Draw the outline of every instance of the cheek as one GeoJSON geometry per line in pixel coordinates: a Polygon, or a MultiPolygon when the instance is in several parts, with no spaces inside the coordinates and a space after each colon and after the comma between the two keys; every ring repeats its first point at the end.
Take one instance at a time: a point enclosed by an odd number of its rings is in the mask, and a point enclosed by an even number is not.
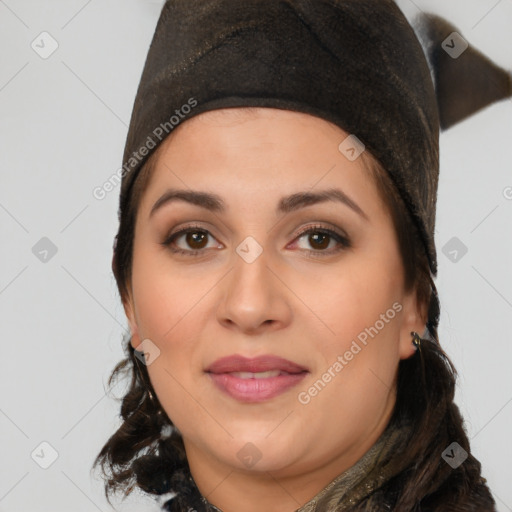
{"type": "Polygon", "coordinates": [[[362,339],[367,329],[377,324],[377,329],[383,333],[398,333],[397,309],[401,308],[395,304],[401,302],[400,283],[392,269],[380,266],[375,262],[371,264],[351,265],[349,270],[341,269],[338,276],[327,276],[314,280],[317,286],[313,289],[303,292],[306,296],[315,297],[313,308],[318,318],[329,327],[332,335],[329,344],[352,340],[362,333],[362,339]]]}
{"type": "MultiPolygon", "coordinates": [[[[318,402],[319,410],[332,410],[332,403],[344,403],[343,411],[352,410],[355,417],[374,414],[376,410],[382,408],[393,386],[399,359],[399,335],[401,323],[400,283],[399,276],[390,261],[353,261],[349,271],[344,272],[339,278],[321,281],[323,291],[315,305],[315,312],[332,331],[328,337],[316,338],[315,343],[316,352],[322,355],[318,373],[322,381],[329,381],[322,398],[318,402]],[[336,377],[325,374],[330,369],[336,377]]],[[[318,387],[322,388],[322,382],[318,387]]]]}
{"type": "Polygon", "coordinates": [[[204,296],[216,281],[213,276],[190,275],[170,268],[164,257],[160,257],[140,251],[134,255],[132,278],[132,286],[136,307],[137,324],[141,341],[148,338],[158,348],[158,355],[148,367],[148,374],[157,395],[164,409],[179,429],[183,419],[198,417],[203,413],[191,396],[196,395],[198,379],[202,377],[201,338],[209,314],[206,310],[208,302],[204,296]]]}
{"type": "Polygon", "coordinates": [[[137,319],[140,335],[147,338],[164,341],[169,338],[176,339],[175,333],[189,323],[190,315],[197,314],[203,296],[210,286],[207,281],[212,280],[212,276],[190,275],[169,265],[169,259],[164,250],[159,248],[154,250],[135,250],[134,255],[132,278],[132,287],[135,300],[137,319]]]}
{"type": "MultiPolygon", "coordinates": [[[[195,293],[193,289],[184,287],[174,279],[168,283],[166,279],[158,279],[157,282],[146,281],[137,293],[137,307],[140,339],[150,339],[159,349],[159,364],[170,373],[184,375],[190,372],[190,368],[197,368],[200,364],[200,344],[201,334],[205,329],[204,324],[208,313],[204,310],[206,302],[201,300],[201,295],[195,293]]],[[[151,377],[151,368],[148,369],[151,377]]]]}
{"type": "Polygon", "coordinates": [[[312,347],[321,358],[314,376],[301,389],[303,403],[309,401],[302,412],[309,418],[313,418],[332,435],[331,439],[336,438],[339,426],[343,425],[346,438],[354,442],[362,432],[371,432],[390,406],[390,401],[394,400],[394,383],[399,360],[399,330],[401,322],[401,306],[394,286],[385,280],[374,282],[371,275],[354,273],[351,277],[333,284],[327,299],[319,302],[317,313],[335,333],[328,338],[316,339],[312,347]]]}

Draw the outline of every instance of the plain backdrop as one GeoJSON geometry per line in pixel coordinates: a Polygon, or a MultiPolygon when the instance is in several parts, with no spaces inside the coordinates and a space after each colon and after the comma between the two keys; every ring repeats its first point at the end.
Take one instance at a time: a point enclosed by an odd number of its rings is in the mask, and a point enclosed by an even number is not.
{"type": "MultiPolygon", "coordinates": [[[[102,481],[89,472],[95,456],[119,423],[119,404],[105,393],[108,375],[122,357],[121,340],[127,324],[110,268],[112,243],[117,229],[117,188],[100,201],[92,193],[121,166],[122,154],[135,93],[163,1],[135,0],[0,0],[0,215],[1,237],[0,297],[1,331],[0,376],[0,512],[88,512],[112,510],[103,496],[102,481]],[[45,59],[31,47],[44,37],[46,51],[59,44],[53,54],[45,59]]],[[[501,512],[512,511],[512,439],[512,347],[512,101],[506,100],[484,110],[441,135],[441,161],[436,234],[439,265],[437,284],[441,299],[440,341],[460,372],[456,400],[464,416],[474,455],[479,459],[501,512]],[[443,249],[454,236],[468,251],[455,262],[444,254],[443,249]]],[[[422,10],[438,13],[456,25],[466,40],[505,68],[512,66],[512,0],[400,0],[399,4],[410,19],[422,10]]],[[[115,510],[151,511],[159,508],[153,501],[136,494],[115,510]]]]}

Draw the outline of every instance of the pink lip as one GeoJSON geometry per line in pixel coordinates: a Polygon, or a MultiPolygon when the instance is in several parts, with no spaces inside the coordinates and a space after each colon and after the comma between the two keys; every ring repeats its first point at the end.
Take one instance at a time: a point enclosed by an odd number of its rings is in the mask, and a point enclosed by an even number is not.
{"type": "Polygon", "coordinates": [[[288,373],[302,373],[308,369],[290,361],[277,356],[269,355],[264,355],[254,358],[248,358],[238,355],[225,357],[217,360],[206,369],[207,372],[215,374],[237,372],[251,372],[253,373],[274,370],[279,370],[288,373]]]}
{"type": "Polygon", "coordinates": [[[290,361],[276,356],[266,355],[250,359],[238,355],[234,355],[217,360],[205,370],[210,376],[217,387],[235,399],[244,402],[262,402],[283,393],[300,382],[308,374],[308,369],[290,361]],[[279,370],[281,375],[258,379],[254,378],[245,379],[231,374],[235,372],[249,372],[254,373],[279,370]]]}

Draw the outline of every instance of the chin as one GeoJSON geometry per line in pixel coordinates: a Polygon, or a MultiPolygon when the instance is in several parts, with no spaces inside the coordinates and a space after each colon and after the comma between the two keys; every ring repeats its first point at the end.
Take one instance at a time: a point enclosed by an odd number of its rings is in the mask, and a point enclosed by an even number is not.
{"type": "Polygon", "coordinates": [[[218,445],[212,448],[216,449],[216,456],[237,469],[255,472],[278,472],[288,467],[296,461],[299,453],[297,442],[291,444],[289,440],[297,439],[297,435],[288,434],[281,432],[280,434],[274,433],[268,436],[267,431],[272,432],[266,429],[264,434],[256,430],[252,436],[250,430],[246,430],[243,435],[235,435],[223,453],[218,453],[218,445]]]}

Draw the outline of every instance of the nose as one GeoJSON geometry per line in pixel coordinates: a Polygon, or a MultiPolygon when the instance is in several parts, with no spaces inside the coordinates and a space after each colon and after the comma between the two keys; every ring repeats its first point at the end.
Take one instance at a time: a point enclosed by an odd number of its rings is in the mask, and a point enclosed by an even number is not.
{"type": "Polygon", "coordinates": [[[249,334],[256,334],[281,329],[289,325],[292,317],[292,312],[289,298],[291,293],[281,279],[277,277],[279,273],[267,256],[265,250],[253,261],[247,260],[235,253],[234,258],[234,267],[223,282],[222,295],[217,312],[218,321],[225,327],[249,334]]]}

